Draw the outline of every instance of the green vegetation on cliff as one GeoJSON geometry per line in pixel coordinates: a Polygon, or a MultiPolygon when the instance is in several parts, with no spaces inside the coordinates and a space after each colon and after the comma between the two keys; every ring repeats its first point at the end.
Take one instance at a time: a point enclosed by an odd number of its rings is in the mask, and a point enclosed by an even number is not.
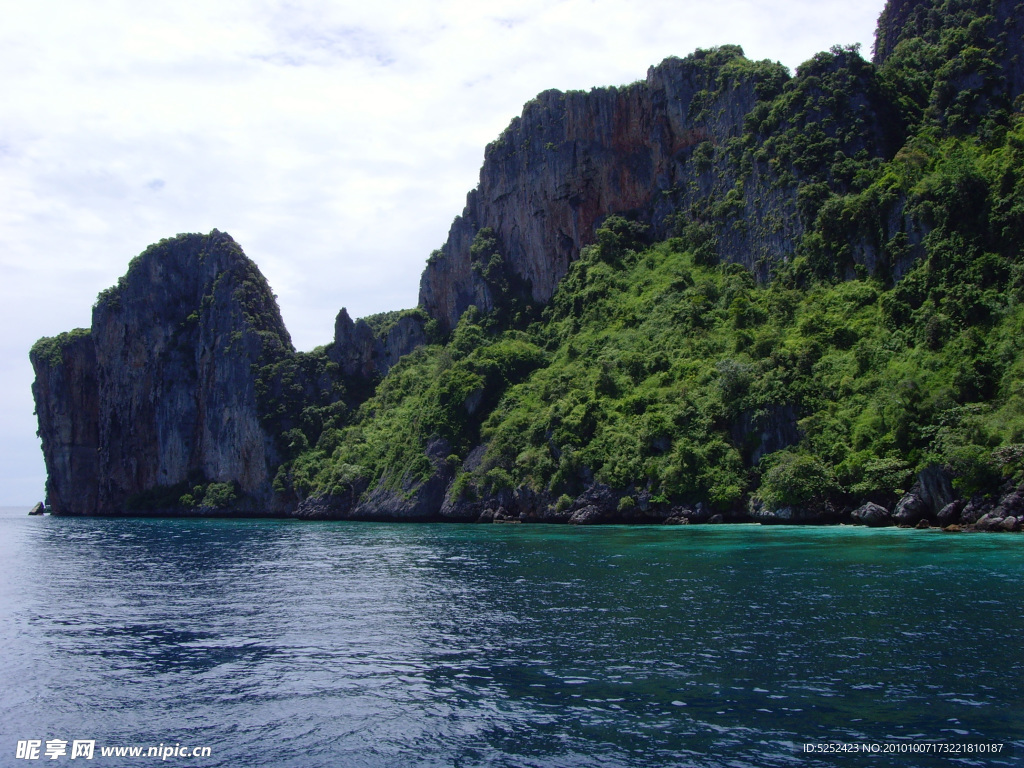
{"type": "Polygon", "coordinates": [[[523,486],[551,496],[574,496],[596,481],[625,492],[639,487],[661,502],[707,501],[722,509],[735,508],[751,493],[774,505],[875,500],[890,504],[911,485],[915,473],[934,463],[947,468],[964,494],[994,489],[1007,478],[1024,479],[1024,267],[1020,245],[1024,236],[1024,121],[1019,117],[986,141],[922,129],[887,163],[865,163],[860,191],[826,196],[797,256],[762,286],[741,266],[708,262],[698,228],[684,227],[683,236],[647,245],[640,225],[612,216],[567,274],[540,321],[512,329],[497,316],[467,311],[446,344],[423,347],[396,366],[346,426],[322,431],[314,446],[297,458],[296,489],[303,494],[335,494],[355,483],[402,477],[424,479],[433,471],[424,451],[432,440],[443,439],[456,467],[480,444],[484,455],[459,472],[453,491],[469,499],[523,486]],[[871,235],[896,206],[922,235],[921,257],[900,277],[886,260],[852,280],[838,279],[848,245],[871,235]]]}
{"type": "MultiPolygon", "coordinates": [[[[774,521],[861,519],[852,511],[870,500],[907,525],[923,516],[976,523],[986,502],[952,505],[953,495],[1006,497],[1024,478],[1024,7],[1011,0],[891,0],[880,20],[874,61],[867,62],[856,47],[835,47],[810,59],[792,77],[779,63],[748,61],[736,45],[666,60],[638,84],[583,93],[544,92],[488,148],[480,185],[425,270],[419,308],[353,320],[339,311],[333,344],[305,353],[294,353],[268,285],[229,237],[186,236],[152,246],[96,305],[97,316],[121,318],[140,337],[161,306],[175,335],[175,375],[215,361],[239,363],[222,377],[246,402],[232,406],[259,423],[243,433],[262,462],[247,486],[222,473],[139,492],[141,503],[218,510],[236,505],[246,487],[303,516],[533,520],[708,519],[713,511],[774,521]],[[211,253],[230,262],[230,280],[213,272],[211,253]],[[199,324],[214,355],[196,355],[199,324]]],[[[38,343],[31,353],[43,379],[88,339],[80,330],[38,343]]],[[[61,376],[41,391],[55,420],[70,412],[61,376]]],[[[210,442],[211,468],[240,458],[230,437],[210,442]]],[[[103,418],[118,435],[120,402],[104,403],[103,418]]],[[[112,334],[104,358],[122,356],[122,335],[112,334]]],[[[1010,529],[1024,521],[1023,485],[1014,508],[1010,529]]],[[[142,389],[130,402],[161,401],[142,389]]],[[[245,459],[239,477],[257,466],[245,459]]]]}
{"type": "Polygon", "coordinates": [[[61,333],[54,337],[42,337],[32,347],[30,351],[30,358],[44,362],[53,368],[63,363],[64,348],[90,335],[90,329],[78,328],[61,333]]]}

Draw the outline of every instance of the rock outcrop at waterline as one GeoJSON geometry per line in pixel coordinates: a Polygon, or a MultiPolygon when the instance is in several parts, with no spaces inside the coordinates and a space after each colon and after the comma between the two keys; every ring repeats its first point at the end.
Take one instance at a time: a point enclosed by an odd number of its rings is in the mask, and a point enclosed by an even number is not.
{"type": "Polygon", "coordinates": [[[175,511],[186,492],[199,510],[204,500],[193,491],[219,485],[220,497],[210,499],[210,508],[230,497],[238,511],[269,514],[277,509],[271,482],[278,458],[272,437],[264,429],[258,412],[253,366],[293,349],[274,297],[258,269],[228,235],[215,230],[208,235],[183,235],[151,247],[134,260],[119,284],[101,294],[93,310],[92,327],[38,342],[29,355],[37,376],[33,388],[48,475],[47,498],[50,512],[66,515],[114,514],[141,509],[175,511]]]}
{"type": "Polygon", "coordinates": [[[98,505],[100,475],[99,410],[96,353],[91,333],[86,329],[76,329],[53,338],[41,340],[31,350],[30,357],[35,373],[35,380],[32,387],[47,474],[46,500],[51,511],[69,514],[96,514],[102,511],[98,505]]]}

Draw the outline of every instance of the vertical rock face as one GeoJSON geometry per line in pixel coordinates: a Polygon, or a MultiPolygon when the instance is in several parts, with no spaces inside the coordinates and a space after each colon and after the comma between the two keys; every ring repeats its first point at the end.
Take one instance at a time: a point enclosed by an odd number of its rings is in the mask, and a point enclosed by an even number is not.
{"type": "Polygon", "coordinates": [[[718,98],[700,118],[690,113],[696,94],[714,91],[716,70],[692,59],[671,59],[649,71],[646,81],[623,88],[596,89],[588,93],[546,91],[533,100],[496,141],[487,147],[478,188],[469,194],[464,213],[453,222],[447,243],[431,258],[421,279],[420,305],[450,328],[471,303],[486,312],[493,308],[495,298],[472,268],[471,246],[479,229],[492,227],[512,271],[527,283],[535,302],[546,303],[582,246],[593,241],[595,225],[608,214],[650,208],[674,183],[676,161],[684,161],[694,147],[713,135],[722,142],[737,134],[756,97],[753,82],[741,84],[718,98]]]}
{"type": "MultiPolygon", "coordinates": [[[[646,80],[627,87],[564,93],[557,91],[542,92],[486,151],[478,187],[468,195],[465,212],[453,222],[446,244],[430,258],[421,280],[419,305],[449,329],[470,304],[486,312],[495,306],[495,296],[474,260],[472,245],[480,230],[492,230],[512,275],[527,285],[534,302],[546,303],[582,247],[594,241],[595,228],[609,214],[626,214],[652,226],[652,234],[663,237],[685,221],[707,224],[714,232],[719,258],[742,263],[764,276],[771,260],[785,260],[803,231],[797,207],[797,184],[816,179],[815,169],[789,167],[786,156],[775,156],[761,127],[775,134],[801,129],[804,122],[824,126],[849,123],[848,112],[865,115],[855,138],[837,142],[833,150],[882,154],[890,150],[882,126],[887,110],[875,110],[878,95],[868,77],[853,76],[841,101],[831,92],[813,93],[823,72],[811,72],[781,113],[752,116],[755,109],[794,85],[782,65],[746,60],[737,46],[727,46],[667,61],[649,70],[646,80]]],[[[839,52],[814,65],[819,69],[847,67],[850,53],[839,52]]]]}
{"type": "Polygon", "coordinates": [[[399,311],[353,321],[344,307],[336,316],[334,341],[328,352],[330,358],[338,364],[346,375],[370,379],[387,374],[400,358],[426,342],[425,326],[426,318],[422,312],[417,310],[399,311]]]}
{"type": "Polygon", "coordinates": [[[209,236],[183,235],[151,247],[134,260],[119,284],[101,294],[94,309],[91,332],[39,342],[30,355],[37,375],[34,390],[48,474],[48,501],[57,514],[117,514],[125,511],[137,495],[186,483],[232,483],[241,496],[240,509],[265,512],[272,508],[271,471],[276,462],[272,440],[262,427],[256,401],[254,366],[293,350],[273,296],[262,275],[229,236],[214,230],[209,236]]]}
{"type": "Polygon", "coordinates": [[[511,270],[528,284],[533,300],[546,303],[582,246],[593,241],[595,225],[610,213],[656,208],[662,193],[674,186],[676,165],[684,162],[695,146],[714,135],[720,142],[736,135],[755,100],[754,82],[742,83],[708,103],[699,105],[702,116],[691,114],[696,94],[714,91],[717,71],[692,57],[686,60],[670,59],[649,71],[646,81],[622,88],[595,89],[589,93],[546,91],[533,100],[496,141],[487,147],[478,188],[468,195],[465,212],[453,222],[447,243],[431,257],[421,280],[420,305],[449,329],[470,304],[488,312],[495,303],[487,285],[472,269],[471,246],[478,231],[489,226],[496,234],[511,270]]]}
{"type": "Polygon", "coordinates": [[[47,472],[47,502],[51,510],[66,514],[94,514],[97,510],[99,458],[98,427],[99,406],[95,349],[90,332],[84,328],[36,343],[29,355],[37,376],[32,386],[47,472]]]}

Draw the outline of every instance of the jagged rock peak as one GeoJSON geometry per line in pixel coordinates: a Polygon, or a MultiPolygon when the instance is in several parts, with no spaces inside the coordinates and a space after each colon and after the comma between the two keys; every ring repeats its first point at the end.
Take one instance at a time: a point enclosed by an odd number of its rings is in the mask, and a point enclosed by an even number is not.
{"type": "Polygon", "coordinates": [[[344,306],[336,316],[334,342],[328,349],[329,358],[339,365],[346,375],[370,379],[385,375],[397,363],[399,359],[427,341],[425,328],[428,318],[422,310],[417,309],[393,311],[370,316],[353,321],[344,306]]]}
{"type": "Polygon", "coordinates": [[[94,307],[92,329],[40,340],[29,354],[37,376],[33,387],[48,475],[47,502],[56,514],[115,514],[177,504],[180,487],[216,483],[230,485],[242,508],[269,509],[272,495],[270,470],[276,464],[273,443],[261,425],[256,399],[254,367],[293,350],[272,292],[260,272],[231,237],[214,229],[209,235],[188,234],[159,242],[135,258],[117,285],[101,293],[94,307]],[[166,489],[166,499],[154,491],[166,489]]]}

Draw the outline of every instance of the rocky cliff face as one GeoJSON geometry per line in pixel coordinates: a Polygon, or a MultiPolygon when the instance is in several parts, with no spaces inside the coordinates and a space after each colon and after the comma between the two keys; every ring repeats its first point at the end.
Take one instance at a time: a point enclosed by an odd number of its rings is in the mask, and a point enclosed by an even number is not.
{"type": "MultiPolygon", "coordinates": [[[[929,120],[956,132],[970,132],[995,116],[1020,107],[1024,86],[1024,4],[1014,0],[986,0],[952,3],[941,0],[890,0],[878,21],[873,67],[852,50],[836,48],[805,63],[792,79],[781,65],[746,60],[738,47],[728,46],[666,61],[650,69],[645,80],[626,87],[564,93],[551,90],[538,95],[487,149],[478,187],[468,195],[465,210],[453,223],[446,244],[429,259],[420,283],[420,306],[449,330],[471,304],[486,312],[496,308],[499,293],[474,247],[483,232],[496,241],[502,267],[538,305],[547,302],[581,248],[594,241],[596,227],[610,214],[624,214],[651,226],[651,234],[659,238],[697,226],[711,257],[743,264],[762,279],[796,252],[827,195],[851,191],[850,160],[893,156],[907,135],[905,121],[929,120]]],[[[903,201],[897,201],[875,231],[857,234],[842,253],[828,252],[839,275],[853,276],[856,265],[897,279],[919,255],[924,231],[904,214],[903,201]]]]}
{"type": "Polygon", "coordinates": [[[399,311],[353,321],[344,307],[336,317],[334,342],[327,351],[330,359],[337,363],[345,375],[370,379],[387,374],[400,358],[426,342],[425,324],[427,319],[423,312],[415,310],[399,311]]]}
{"type": "Polygon", "coordinates": [[[420,305],[450,328],[470,304],[488,312],[496,301],[487,284],[474,269],[471,248],[478,231],[491,227],[511,270],[528,284],[533,300],[546,303],[581,247],[593,241],[595,225],[611,213],[661,208],[662,193],[674,189],[677,166],[683,165],[698,145],[708,141],[722,142],[739,135],[743,119],[756,101],[754,82],[741,82],[711,98],[721,66],[705,66],[705,60],[692,57],[685,60],[671,59],[649,71],[646,81],[623,88],[594,89],[590,93],[546,91],[530,102],[499,138],[487,147],[478,188],[468,195],[464,213],[453,222],[447,243],[430,259],[421,279],[420,305]],[[693,103],[698,93],[706,96],[697,104],[693,103]]]}
{"type": "Polygon", "coordinates": [[[705,225],[717,257],[744,264],[765,277],[772,263],[788,258],[803,232],[797,196],[802,183],[830,180],[835,153],[883,155],[896,150],[887,109],[870,67],[851,51],[837,50],[816,59],[792,81],[782,65],[746,60],[737,46],[728,46],[678,59],[672,58],[649,70],[646,80],[623,88],[594,89],[590,93],[549,91],[540,94],[486,151],[478,187],[468,195],[465,212],[453,222],[446,244],[430,258],[421,280],[420,306],[449,329],[470,304],[484,311],[494,309],[497,297],[473,246],[484,230],[496,239],[506,270],[525,285],[534,303],[546,303],[582,247],[594,241],[595,229],[609,214],[625,214],[651,226],[652,235],[663,237],[690,224],[705,225]],[[805,131],[811,125],[829,151],[817,167],[794,167],[781,138],[805,131]],[[841,100],[828,81],[845,77],[841,100]],[[789,94],[772,112],[767,109],[768,101],[789,94]]]}
{"type": "MultiPolygon", "coordinates": [[[[261,424],[256,402],[254,366],[292,350],[273,296],[262,275],[229,236],[214,230],[209,236],[187,235],[161,242],[135,259],[118,285],[101,294],[94,309],[91,332],[41,341],[32,351],[39,426],[47,462],[49,504],[58,514],[113,514],[179,505],[178,492],[213,483],[231,484],[237,511],[268,513],[275,509],[270,481],[276,460],[272,441],[261,424]]],[[[191,499],[201,509],[203,499],[191,499]]]]}
{"type": "Polygon", "coordinates": [[[36,375],[32,388],[47,472],[46,498],[49,510],[65,514],[94,514],[97,510],[99,466],[99,402],[95,348],[90,331],[79,329],[51,339],[40,340],[31,350],[31,359],[36,375]]]}

